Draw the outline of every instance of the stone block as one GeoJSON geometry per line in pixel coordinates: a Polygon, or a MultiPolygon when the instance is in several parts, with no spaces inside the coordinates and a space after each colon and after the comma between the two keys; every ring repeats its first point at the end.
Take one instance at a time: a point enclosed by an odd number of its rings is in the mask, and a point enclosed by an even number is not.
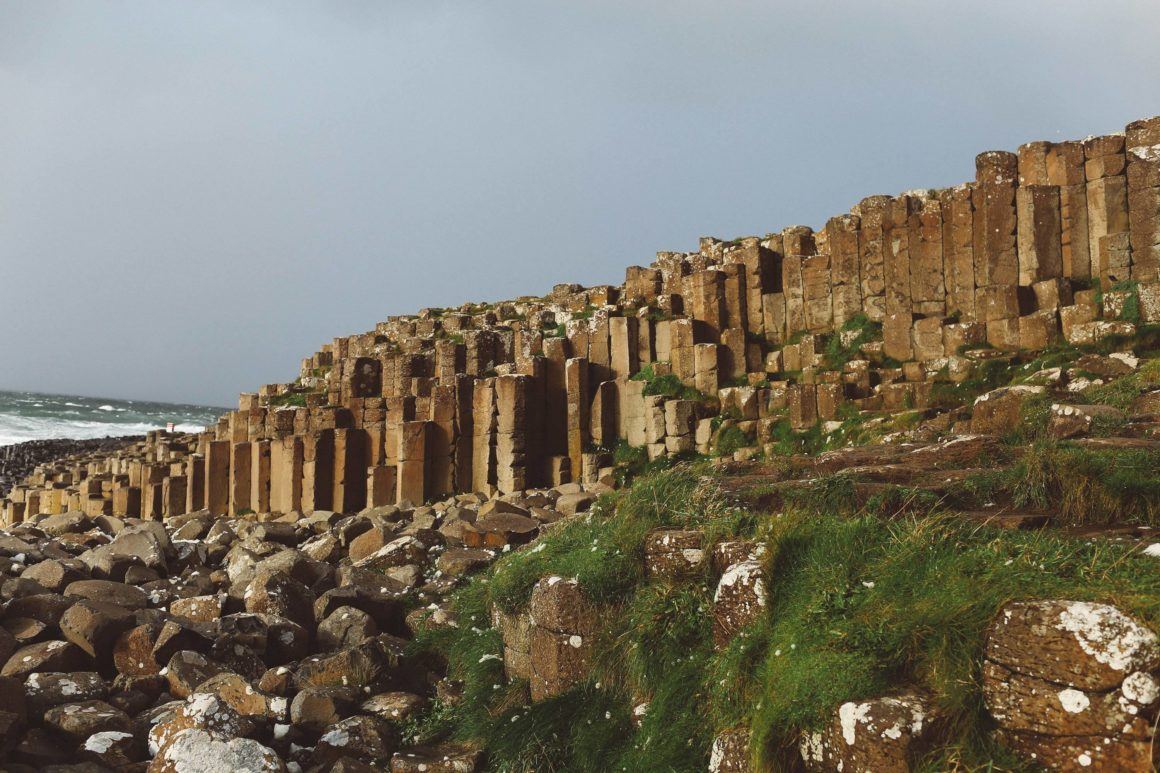
{"type": "Polygon", "coordinates": [[[1017,223],[1015,194],[1017,179],[1017,155],[1002,151],[988,151],[977,156],[976,163],[974,234],[974,259],[976,286],[1014,286],[1018,280],[1017,223]]]}
{"type": "Polygon", "coordinates": [[[694,345],[694,364],[695,370],[694,385],[697,390],[707,395],[716,395],[720,377],[718,366],[718,344],[705,343],[694,345]]]}
{"type": "Polygon", "coordinates": [[[1019,264],[1019,284],[1029,286],[1037,282],[1063,276],[1062,239],[1059,187],[1049,185],[1030,185],[1019,188],[1016,192],[1018,218],[1017,241],[1019,264]]]}
{"type": "Polygon", "coordinates": [[[759,561],[747,560],[731,566],[724,572],[716,588],[713,605],[713,636],[715,646],[720,649],[727,645],[740,631],[757,620],[765,610],[768,596],[763,569],[759,561]]]}

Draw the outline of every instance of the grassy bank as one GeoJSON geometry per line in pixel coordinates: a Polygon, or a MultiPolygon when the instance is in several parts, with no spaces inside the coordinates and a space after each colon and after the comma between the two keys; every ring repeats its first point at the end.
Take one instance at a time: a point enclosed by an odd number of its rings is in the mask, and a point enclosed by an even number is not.
{"type": "Polygon", "coordinates": [[[450,677],[464,682],[464,699],[456,705],[440,705],[409,731],[422,738],[452,737],[484,743],[494,770],[705,770],[712,738],[721,728],[749,726],[757,760],[764,768],[780,769],[792,758],[800,731],[821,726],[841,702],[874,696],[903,684],[929,689],[945,717],[946,741],[925,764],[929,770],[1015,769],[1013,761],[990,743],[980,690],[980,660],[986,627],[1001,605],[1010,599],[1060,597],[1111,602],[1155,625],[1160,624],[1160,577],[1154,558],[1140,557],[1113,543],[1074,540],[1044,532],[1014,532],[975,526],[928,511],[888,520],[864,514],[841,516],[805,501],[776,516],[735,509],[718,492],[707,466],[694,464],[647,474],[622,493],[601,499],[592,515],[567,522],[531,548],[508,555],[464,588],[454,600],[460,626],[426,633],[415,644],[416,653],[446,660],[450,677]],[[547,574],[577,577],[584,592],[602,607],[605,623],[591,680],[560,697],[528,706],[525,685],[503,679],[500,635],[489,627],[491,607],[513,612],[525,607],[534,581],[547,574]],[[745,536],[763,541],[770,598],[766,615],[719,653],[712,650],[711,607],[716,578],[709,574],[678,584],[647,580],[642,570],[644,534],[658,526],[700,528],[713,540],[745,536]]]}

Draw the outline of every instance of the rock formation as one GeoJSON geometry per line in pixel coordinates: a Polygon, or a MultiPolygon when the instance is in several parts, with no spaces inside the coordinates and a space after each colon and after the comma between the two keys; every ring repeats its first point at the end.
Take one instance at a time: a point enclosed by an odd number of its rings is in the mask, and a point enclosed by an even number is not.
{"type": "MultiPolygon", "coordinates": [[[[1115,540],[1127,561],[1153,536],[1133,515],[1160,513],[1155,491],[1061,501],[1058,510],[971,486],[982,472],[1010,476],[1030,450],[1001,441],[1037,410],[1041,431],[1087,453],[1160,454],[1160,373],[1126,346],[1096,351],[1096,342],[1131,342],[1160,322],[1160,117],[1131,123],[1123,134],[980,154],[975,181],[952,189],[869,197],[816,232],[803,226],[729,242],[705,238],[696,253],[660,253],[650,267],[630,267],[620,286],[559,285],[547,296],[395,316],[365,334],[339,338],[304,360],[296,382],[263,386],[201,435],[164,433],[38,464],[3,500],[0,558],[0,756],[15,770],[147,770],[473,771],[487,762],[483,738],[425,737],[423,723],[472,699],[497,716],[602,689],[592,675],[608,665],[610,621],[624,610],[585,587],[586,574],[612,564],[634,583],[698,596],[706,658],[724,658],[766,622],[784,589],[773,529],[731,533],[705,514],[783,515],[808,498],[828,518],[872,511],[886,520],[909,515],[919,500],[974,530],[1073,525],[1072,536],[1115,540]],[[553,535],[614,517],[604,505],[632,463],[714,454],[711,498],[683,501],[681,520],[643,525],[614,550],[599,541],[553,544],[553,535]],[[521,573],[521,598],[488,599],[486,611],[461,620],[451,596],[492,566],[572,550],[566,570],[521,573]],[[486,700],[442,651],[415,646],[439,634],[471,636],[466,666],[484,668],[486,700]],[[1069,358],[993,382],[995,368],[1020,369],[1038,352],[1070,345],[1069,358]],[[1089,388],[1117,388],[1115,405],[1084,400],[1089,388]]],[[[1160,694],[1160,645],[1148,624],[1113,604],[1066,598],[1013,600],[1005,595],[978,618],[974,708],[986,715],[986,734],[1024,762],[1061,770],[1149,770],[1160,694]]],[[[792,769],[910,771],[948,739],[949,713],[929,685],[906,683],[872,694],[844,695],[777,749],[792,769]]],[[[755,771],[755,743],[771,744],[735,717],[705,739],[704,759],[712,771],[755,771]]],[[[875,582],[850,580],[827,601],[835,615],[874,589],[875,582]]],[[[657,696],[640,691],[624,728],[646,726],[657,696]]],[[[669,611],[635,620],[642,629],[669,611]]]]}

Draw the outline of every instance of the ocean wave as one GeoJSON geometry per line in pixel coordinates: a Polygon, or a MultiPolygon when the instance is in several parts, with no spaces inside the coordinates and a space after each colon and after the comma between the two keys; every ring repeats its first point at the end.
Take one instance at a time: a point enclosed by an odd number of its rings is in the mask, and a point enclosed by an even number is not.
{"type": "MultiPolygon", "coordinates": [[[[46,420],[38,422],[10,422],[6,420],[0,422],[0,446],[40,439],[89,439],[121,436],[142,435],[150,431],[166,428],[164,423],[107,423],[103,422],[46,420]]],[[[189,423],[176,424],[176,432],[200,432],[205,426],[189,423]]]]}

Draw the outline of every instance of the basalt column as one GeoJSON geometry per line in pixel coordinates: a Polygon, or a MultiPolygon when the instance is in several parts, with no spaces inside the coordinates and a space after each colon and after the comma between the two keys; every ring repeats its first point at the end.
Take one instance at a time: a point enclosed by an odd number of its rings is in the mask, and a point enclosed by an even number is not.
{"type": "Polygon", "coordinates": [[[1126,133],[1127,183],[1129,211],[1129,225],[1132,267],[1131,279],[1141,282],[1153,282],[1160,278],[1160,117],[1129,123],[1126,133]]]}
{"type": "Polygon", "coordinates": [[[398,503],[409,502],[417,505],[426,501],[425,482],[427,438],[429,421],[407,421],[402,424],[400,430],[397,488],[398,503]]]}
{"type": "Polygon", "coordinates": [[[1092,277],[1101,279],[1105,286],[1129,278],[1131,264],[1128,205],[1128,189],[1126,175],[1125,138],[1122,134],[1089,138],[1083,141],[1087,187],[1089,242],[1092,264],[1092,277]]]}
{"type": "Polygon", "coordinates": [[[300,510],[302,506],[302,493],[304,458],[304,446],[301,438],[296,436],[287,436],[271,442],[271,452],[270,465],[271,471],[270,506],[271,512],[287,513],[300,510]]]}
{"type": "Polygon", "coordinates": [[[252,511],[250,500],[252,472],[251,447],[250,442],[239,442],[233,444],[231,450],[230,485],[229,489],[230,513],[234,515],[252,511]]]}
{"type": "Polygon", "coordinates": [[[1017,221],[1015,195],[1018,170],[1018,157],[1012,153],[992,150],[976,157],[975,233],[974,244],[976,291],[976,318],[986,325],[987,341],[996,348],[1015,348],[1018,344],[1018,326],[1019,308],[1017,290],[1019,267],[1017,245],[1017,221]]]}
{"type": "Polygon", "coordinates": [[[222,440],[211,440],[206,444],[205,463],[205,482],[204,507],[216,515],[226,515],[228,510],[229,497],[230,442],[222,440]]]}
{"type": "Polygon", "coordinates": [[[501,493],[510,493],[526,489],[528,484],[527,427],[528,399],[532,378],[525,375],[504,375],[495,379],[496,409],[496,452],[497,486],[501,493]]]}

